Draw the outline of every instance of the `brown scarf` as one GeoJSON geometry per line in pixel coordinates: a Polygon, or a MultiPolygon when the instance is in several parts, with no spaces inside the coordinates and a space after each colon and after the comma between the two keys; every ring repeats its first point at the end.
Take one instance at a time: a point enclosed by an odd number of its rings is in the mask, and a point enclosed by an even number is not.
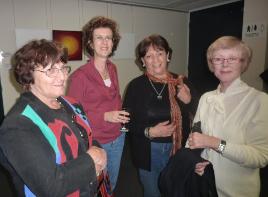
{"type": "Polygon", "coordinates": [[[145,75],[151,80],[155,82],[166,83],[168,84],[169,96],[171,111],[171,120],[175,125],[175,129],[172,135],[173,145],[171,155],[175,154],[177,150],[181,148],[182,132],[182,122],[181,111],[179,106],[176,100],[176,86],[182,84],[183,84],[183,80],[184,76],[180,75],[176,78],[175,77],[174,79],[172,74],[168,72],[167,75],[168,76],[164,79],[159,79],[155,77],[147,72],[145,72],[145,75]]]}

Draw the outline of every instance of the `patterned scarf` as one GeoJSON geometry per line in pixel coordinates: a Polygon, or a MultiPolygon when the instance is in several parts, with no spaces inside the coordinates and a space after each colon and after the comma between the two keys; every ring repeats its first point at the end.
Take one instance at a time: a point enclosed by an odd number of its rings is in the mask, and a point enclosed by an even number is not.
{"type": "Polygon", "coordinates": [[[170,104],[171,112],[170,111],[171,116],[171,120],[175,125],[175,129],[172,135],[172,139],[173,145],[171,154],[173,155],[175,154],[177,150],[181,148],[182,132],[182,122],[181,111],[179,106],[176,100],[176,86],[182,84],[183,84],[183,80],[184,76],[180,75],[176,78],[174,78],[172,74],[168,72],[167,73],[167,77],[164,79],[159,79],[155,77],[147,72],[145,72],[145,75],[151,80],[155,82],[166,83],[168,84],[168,88],[170,104]]]}

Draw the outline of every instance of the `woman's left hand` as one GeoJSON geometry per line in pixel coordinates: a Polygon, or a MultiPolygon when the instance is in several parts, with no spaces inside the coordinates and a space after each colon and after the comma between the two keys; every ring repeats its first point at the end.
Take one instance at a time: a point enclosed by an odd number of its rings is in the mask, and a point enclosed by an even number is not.
{"type": "Polygon", "coordinates": [[[88,150],[87,152],[93,160],[95,165],[96,174],[98,175],[105,167],[106,169],[107,161],[107,155],[104,149],[100,148],[96,146],[91,146],[88,150]]]}
{"type": "Polygon", "coordinates": [[[179,100],[180,99],[183,103],[187,104],[190,103],[191,99],[191,95],[190,90],[186,84],[183,83],[177,86],[178,90],[177,96],[179,100]]]}
{"type": "Polygon", "coordinates": [[[120,111],[115,111],[105,112],[104,115],[104,120],[109,122],[116,123],[128,123],[130,119],[129,117],[130,113],[123,110],[120,111]]]}
{"type": "Polygon", "coordinates": [[[207,161],[203,162],[201,162],[197,163],[195,167],[195,171],[198,175],[202,176],[204,173],[205,167],[210,163],[207,161]]]}

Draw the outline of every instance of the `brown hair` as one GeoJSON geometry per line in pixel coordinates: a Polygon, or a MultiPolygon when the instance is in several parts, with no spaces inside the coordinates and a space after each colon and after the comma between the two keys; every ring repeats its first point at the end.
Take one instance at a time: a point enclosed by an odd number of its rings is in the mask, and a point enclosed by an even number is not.
{"type": "Polygon", "coordinates": [[[240,51],[242,55],[242,62],[243,60],[242,69],[242,73],[246,71],[249,66],[250,63],[252,58],[252,52],[251,48],[238,38],[233,36],[222,36],[213,42],[209,47],[207,51],[207,60],[209,69],[213,72],[214,70],[214,66],[212,63],[211,59],[213,58],[213,54],[217,51],[223,49],[236,49],[240,51]]]}
{"type": "Polygon", "coordinates": [[[23,85],[24,88],[28,90],[30,84],[34,84],[34,79],[32,74],[35,68],[41,66],[44,68],[51,64],[52,65],[59,62],[67,63],[67,52],[61,44],[46,40],[45,38],[40,40],[33,40],[26,44],[22,47],[16,51],[12,58],[11,62],[14,75],[16,80],[19,84],[23,85]]]}
{"type": "Polygon", "coordinates": [[[119,33],[118,24],[113,20],[112,19],[101,16],[98,16],[93,18],[85,25],[84,26],[82,30],[83,34],[83,40],[84,50],[86,54],[93,57],[94,55],[94,49],[91,48],[90,44],[93,43],[93,33],[95,29],[100,28],[110,28],[113,34],[113,40],[112,38],[113,44],[113,46],[111,54],[110,53],[109,57],[113,56],[118,46],[121,37],[119,33]]]}
{"type": "Polygon", "coordinates": [[[136,62],[140,67],[143,63],[141,59],[146,55],[146,54],[150,46],[152,46],[155,48],[160,49],[158,50],[163,50],[169,55],[168,58],[171,59],[172,55],[172,50],[169,45],[166,39],[160,35],[156,34],[153,34],[145,38],[137,45],[136,50],[136,62]]]}

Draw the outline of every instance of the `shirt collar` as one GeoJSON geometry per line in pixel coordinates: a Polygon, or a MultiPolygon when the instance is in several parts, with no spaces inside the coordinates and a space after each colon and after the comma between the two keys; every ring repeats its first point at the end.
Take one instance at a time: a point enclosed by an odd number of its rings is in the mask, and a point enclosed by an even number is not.
{"type": "Polygon", "coordinates": [[[247,84],[242,81],[240,77],[238,77],[238,78],[234,80],[226,90],[225,92],[221,92],[220,90],[221,88],[221,84],[219,84],[216,90],[216,94],[219,95],[219,94],[226,95],[226,96],[229,95],[239,93],[247,90],[250,87],[247,84]]]}

